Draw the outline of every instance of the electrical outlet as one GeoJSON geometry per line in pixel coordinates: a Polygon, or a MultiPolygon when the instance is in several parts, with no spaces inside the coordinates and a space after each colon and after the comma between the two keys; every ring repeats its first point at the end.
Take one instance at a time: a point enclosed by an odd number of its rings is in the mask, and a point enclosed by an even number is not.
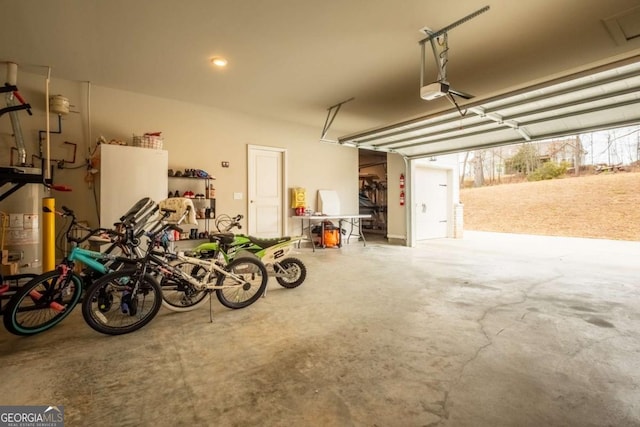
{"type": "Polygon", "coordinates": [[[224,168],[228,168],[230,165],[231,164],[227,161],[223,161],[222,160],[221,165],[224,168]]]}

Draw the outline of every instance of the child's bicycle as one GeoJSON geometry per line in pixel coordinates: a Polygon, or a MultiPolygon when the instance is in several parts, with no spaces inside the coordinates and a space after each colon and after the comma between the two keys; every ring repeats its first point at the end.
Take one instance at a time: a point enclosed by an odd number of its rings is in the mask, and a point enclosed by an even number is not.
{"type": "MultiPolygon", "coordinates": [[[[161,278],[161,283],[164,301],[163,306],[173,311],[190,311],[205,303],[213,292],[223,306],[233,309],[243,308],[255,303],[264,292],[268,279],[268,273],[264,264],[255,257],[240,257],[228,262],[215,259],[202,259],[176,254],[159,253],[150,246],[144,257],[139,259],[135,270],[125,269],[109,274],[95,281],[87,291],[83,303],[83,314],[88,324],[97,331],[108,334],[116,333],[120,316],[117,310],[117,301],[121,296],[122,282],[140,280],[146,276],[161,278]],[[166,298],[164,293],[175,294],[176,298],[166,298]]],[[[150,237],[153,243],[162,238],[160,233],[153,233],[150,237]]],[[[176,211],[162,210],[170,213],[176,211]]],[[[174,229],[178,226],[167,226],[174,229]]]]}
{"type": "MultiPolygon", "coordinates": [[[[208,262],[195,262],[194,259],[207,260],[212,260],[220,265],[229,264],[250,260],[258,261],[263,264],[269,277],[275,277],[278,283],[285,288],[295,288],[304,282],[307,274],[306,267],[302,261],[297,258],[288,256],[294,244],[303,237],[284,237],[269,239],[260,239],[240,234],[235,235],[230,231],[234,228],[241,228],[240,220],[244,217],[240,214],[232,218],[224,214],[218,217],[216,221],[216,228],[221,232],[210,235],[210,242],[201,244],[192,251],[188,252],[188,257],[174,264],[182,270],[184,274],[199,278],[207,274],[208,262]]],[[[189,281],[169,277],[164,279],[160,282],[163,292],[163,306],[174,311],[191,311],[206,303],[207,289],[193,285],[189,281]]],[[[261,295],[266,295],[266,286],[261,290],[261,295]]]]}
{"type": "MultiPolygon", "coordinates": [[[[65,233],[67,242],[72,245],[71,251],[54,270],[38,275],[16,290],[3,311],[3,320],[6,330],[17,335],[33,335],[50,329],[65,319],[79,302],[82,292],[97,276],[105,274],[124,264],[132,262],[128,255],[131,251],[131,244],[126,238],[130,233],[122,233],[102,228],[90,229],[79,224],[73,211],[63,206],[60,216],[72,218],[65,233]],[[98,235],[106,242],[112,243],[108,251],[119,249],[124,256],[120,256],[83,249],[79,245],[98,235]],[[84,263],[89,268],[80,274],[75,271],[76,262],[84,263]],[[82,237],[74,237],[79,230],[87,233],[82,237]]],[[[161,303],[160,289],[158,285],[157,302],[153,309],[157,312],[161,303]]]]}

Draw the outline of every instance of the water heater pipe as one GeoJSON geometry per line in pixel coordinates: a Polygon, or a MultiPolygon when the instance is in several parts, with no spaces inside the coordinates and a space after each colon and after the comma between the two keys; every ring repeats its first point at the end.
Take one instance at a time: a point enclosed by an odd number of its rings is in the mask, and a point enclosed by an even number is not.
{"type": "MultiPolygon", "coordinates": [[[[18,165],[26,165],[26,150],[18,114],[18,111],[10,111],[9,114],[15,141],[18,152],[18,165]]],[[[16,86],[17,82],[17,67],[18,69],[17,63],[7,62],[7,68],[6,83],[12,86],[16,86]]],[[[14,92],[7,92],[6,97],[6,103],[9,108],[17,105],[14,92]]]]}
{"type": "Polygon", "coordinates": [[[17,82],[17,63],[7,62],[7,74],[6,81],[9,85],[16,86],[17,82]]]}
{"type": "Polygon", "coordinates": [[[45,180],[51,180],[50,161],[50,121],[49,90],[51,67],[47,67],[47,76],[45,82],[45,89],[46,127],[46,160],[43,165],[44,171],[45,180]]]}

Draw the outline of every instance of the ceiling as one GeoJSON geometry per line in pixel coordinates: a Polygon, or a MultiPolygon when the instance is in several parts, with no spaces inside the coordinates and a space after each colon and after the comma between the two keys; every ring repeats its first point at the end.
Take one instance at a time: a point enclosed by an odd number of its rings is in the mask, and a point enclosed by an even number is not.
{"type": "MultiPolygon", "coordinates": [[[[461,107],[560,77],[640,54],[640,37],[632,37],[638,32],[639,0],[547,0],[525,1],[501,0],[471,0],[452,2],[429,0],[243,0],[190,0],[184,3],[173,0],[68,0],[26,1],[0,0],[4,18],[0,30],[0,61],[16,62],[23,72],[44,73],[40,65],[52,66],[52,79],[89,81],[93,84],[230,110],[317,127],[319,139],[330,106],[354,97],[342,106],[326,137],[334,139],[416,116],[430,116],[452,108],[445,98],[426,102],[419,97],[421,28],[440,29],[487,5],[490,10],[449,31],[448,81],[459,90],[475,94],[474,100],[461,102],[461,107]],[[208,60],[219,54],[230,61],[225,69],[213,69],[208,60]]],[[[426,61],[427,80],[437,78],[436,62],[428,50],[426,61]]]]}

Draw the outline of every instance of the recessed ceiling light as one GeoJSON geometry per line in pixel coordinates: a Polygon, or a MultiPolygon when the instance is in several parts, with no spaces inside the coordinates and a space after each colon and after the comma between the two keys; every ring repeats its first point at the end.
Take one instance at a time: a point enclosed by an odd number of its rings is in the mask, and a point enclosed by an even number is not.
{"type": "Polygon", "coordinates": [[[228,62],[225,58],[221,57],[215,57],[211,58],[211,63],[216,66],[219,67],[224,67],[226,66],[228,62]]]}

